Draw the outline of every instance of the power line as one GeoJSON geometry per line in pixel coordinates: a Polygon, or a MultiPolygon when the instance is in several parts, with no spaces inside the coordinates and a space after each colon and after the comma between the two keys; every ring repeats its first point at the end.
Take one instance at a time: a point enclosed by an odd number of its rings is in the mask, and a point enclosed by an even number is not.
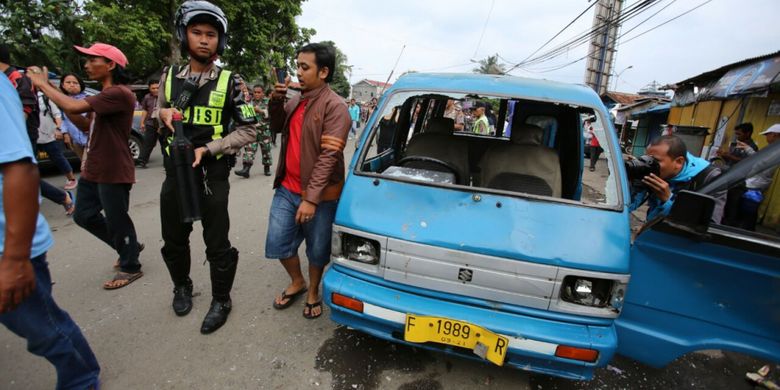
{"type": "MultiPolygon", "coordinates": [[[[581,17],[588,11],[597,4],[598,4],[598,0],[596,0],[578,15],[570,22],[551,38],[521,61],[518,62],[518,64],[522,63],[526,61],[534,55],[556,38],[581,17]]],[[[515,65],[515,66],[507,71],[507,73],[515,68],[519,65],[515,65]]]]}
{"type": "Polygon", "coordinates": [[[607,28],[612,24],[621,24],[635,17],[645,11],[651,6],[658,3],[657,0],[644,0],[633,5],[621,13],[617,20],[607,20],[603,23],[594,27],[574,38],[538,56],[526,61],[516,64],[516,67],[525,66],[548,61],[561,55],[576,47],[580,46],[588,42],[590,38],[599,33],[600,30],[607,28]]]}
{"type": "MultiPolygon", "coordinates": [[[[713,0],[708,0],[703,3],[689,10],[655,26],[625,41],[618,43],[621,45],[629,42],[641,36],[675,20],[711,2],[713,0]]],[[[569,66],[577,63],[585,59],[596,51],[591,51],[584,56],[578,59],[562,65],[555,66],[541,70],[535,70],[536,73],[546,73],[562,69],[569,66]]],[[[618,39],[624,36],[634,28],[620,35],[618,39]]],[[[643,20],[642,24],[643,23],[650,19],[650,18],[643,20]]]]}
{"type": "Polygon", "coordinates": [[[658,28],[679,18],[705,5],[711,2],[713,0],[708,0],[703,3],[679,15],[660,24],[655,26],[650,29],[643,32],[621,43],[627,43],[645,34],[658,28]]]}
{"type": "Polygon", "coordinates": [[[492,13],[494,7],[495,1],[496,0],[492,0],[490,8],[481,33],[479,40],[472,58],[475,58],[481,45],[486,29],[492,13]]]}

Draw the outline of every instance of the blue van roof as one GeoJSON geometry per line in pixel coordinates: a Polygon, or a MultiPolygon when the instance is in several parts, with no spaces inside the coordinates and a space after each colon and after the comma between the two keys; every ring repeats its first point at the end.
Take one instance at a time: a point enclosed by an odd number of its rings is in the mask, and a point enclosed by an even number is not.
{"type": "Polygon", "coordinates": [[[590,88],[584,85],[562,83],[548,80],[527,78],[504,75],[493,75],[462,73],[408,73],[398,79],[388,91],[405,90],[436,90],[493,95],[508,95],[537,100],[560,102],[592,107],[598,107],[603,105],[597,94],[590,88]]]}

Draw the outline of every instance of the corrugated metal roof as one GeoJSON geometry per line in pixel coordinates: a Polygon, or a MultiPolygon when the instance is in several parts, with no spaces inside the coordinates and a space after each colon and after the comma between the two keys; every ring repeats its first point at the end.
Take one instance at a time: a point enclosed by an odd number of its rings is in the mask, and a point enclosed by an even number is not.
{"type": "Polygon", "coordinates": [[[730,70],[747,64],[764,60],[778,56],[780,56],[780,50],[779,50],[772,53],[746,59],[726,65],[716,69],[708,71],[698,75],[665,87],[670,87],[667,89],[675,89],[679,86],[686,84],[696,84],[720,78],[722,76],[730,70]]]}
{"type": "Polygon", "coordinates": [[[626,105],[631,104],[637,100],[643,98],[642,95],[626,93],[611,91],[604,93],[604,96],[608,97],[614,101],[622,105],[626,105]]]}

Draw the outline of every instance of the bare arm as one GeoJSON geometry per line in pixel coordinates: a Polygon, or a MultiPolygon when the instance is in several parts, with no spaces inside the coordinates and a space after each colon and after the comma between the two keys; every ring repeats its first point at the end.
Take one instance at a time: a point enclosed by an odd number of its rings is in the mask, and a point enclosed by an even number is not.
{"type": "Polygon", "coordinates": [[[140,126],[142,131],[144,130],[146,118],[148,114],[146,110],[143,110],[141,115],[140,122],[140,126]]]}
{"type": "Polygon", "coordinates": [[[48,81],[48,71],[45,66],[42,71],[36,67],[30,67],[27,71],[27,75],[38,90],[42,92],[53,102],[65,112],[72,114],[79,114],[92,111],[91,105],[84,100],[75,99],[63,94],[60,90],[53,86],[48,81]]]}
{"type": "Polygon", "coordinates": [[[3,185],[2,192],[6,222],[5,227],[5,243],[4,250],[0,264],[0,314],[12,310],[31,294],[35,287],[34,273],[30,260],[32,242],[35,231],[39,207],[38,203],[39,173],[37,167],[27,159],[2,165],[3,185]]]}

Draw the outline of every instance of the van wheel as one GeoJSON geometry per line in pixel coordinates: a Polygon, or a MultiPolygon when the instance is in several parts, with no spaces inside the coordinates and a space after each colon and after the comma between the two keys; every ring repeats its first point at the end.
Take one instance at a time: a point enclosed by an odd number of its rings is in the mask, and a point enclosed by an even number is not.
{"type": "Polygon", "coordinates": [[[140,157],[141,151],[141,147],[142,143],[141,139],[134,135],[130,135],[128,140],[128,144],[132,158],[135,162],[140,157]]]}

